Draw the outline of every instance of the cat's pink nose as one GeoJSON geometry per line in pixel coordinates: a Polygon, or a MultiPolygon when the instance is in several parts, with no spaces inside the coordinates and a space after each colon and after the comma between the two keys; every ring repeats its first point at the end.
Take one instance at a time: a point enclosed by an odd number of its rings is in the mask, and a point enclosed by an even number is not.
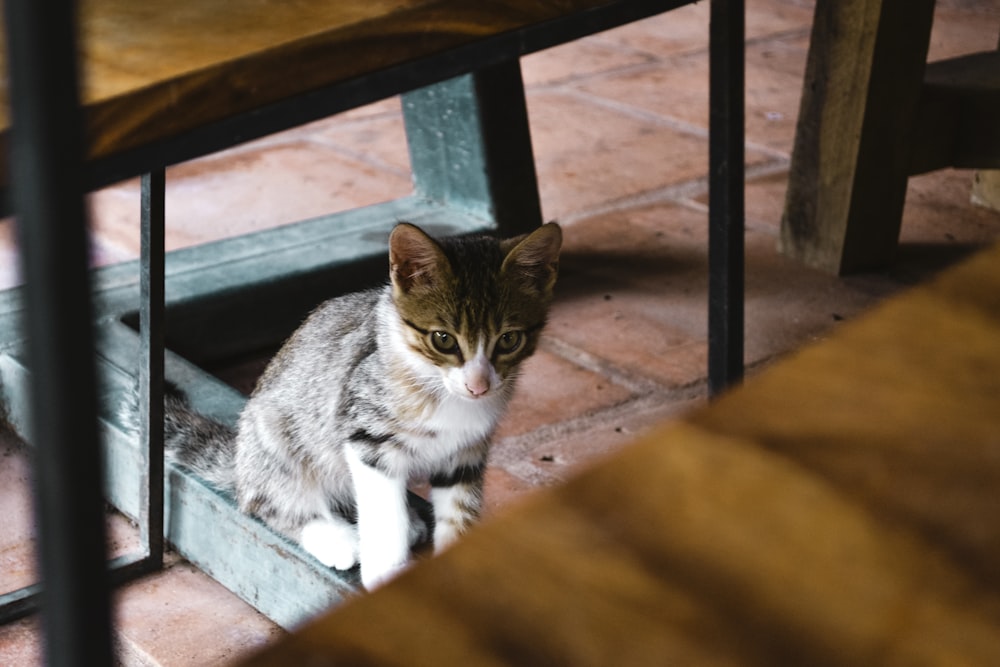
{"type": "Polygon", "coordinates": [[[482,396],[489,391],[490,387],[488,379],[484,378],[476,378],[465,383],[465,386],[470,395],[477,398],[482,396]]]}

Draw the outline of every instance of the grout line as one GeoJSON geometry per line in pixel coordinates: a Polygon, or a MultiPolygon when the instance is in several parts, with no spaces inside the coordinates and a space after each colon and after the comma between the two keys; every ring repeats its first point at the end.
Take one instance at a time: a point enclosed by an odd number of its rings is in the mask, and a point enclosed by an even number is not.
{"type": "MultiPolygon", "coordinates": [[[[650,190],[603,202],[579,211],[570,212],[558,218],[558,222],[567,224],[611,213],[646,207],[664,203],[675,203],[704,212],[708,210],[707,205],[698,202],[695,198],[708,194],[708,175],[650,190]]],[[[767,162],[753,164],[745,166],[745,181],[773,175],[787,171],[790,161],[786,158],[778,158],[767,162]]]]}
{"type": "Polygon", "coordinates": [[[760,35],[745,39],[745,47],[747,48],[771,42],[780,42],[792,40],[803,37],[810,38],[812,31],[811,25],[798,28],[790,28],[786,30],[777,32],[760,35]]]}
{"type": "MultiPolygon", "coordinates": [[[[703,377],[689,384],[671,388],[656,385],[656,390],[640,396],[628,398],[612,406],[554,423],[545,424],[525,433],[503,438],[495,442],[493,448],[504,449],[506,461],[491,460],[490,465],[496,466],[523,481],[535,486],[562,482],[565,477],[539,467],[534,461],[524,458],[532,449],[556,440],[582,434],[618,423],[624,431],[635,418],[671,403],[677,404],[675,411],[664,410],[662,416],[654,422],[646,424],[644,430],[628,434],[631,440],[641,437],[649,429],[673,422],[685,410],[682,404],[692,401],[707,401],[707,378],[703,377]]],[[[780,352],[745,365],[747,379],[765,368],[788,352],[780,352]]]]}
{"type": "Polygon", "coordinates": [[[699,177],[694,179],[647,191],[603,202],[582,210],[566,213],[557,220],[561,223],[570,224],[574,222],[615,212],[641,208],[664,203],[678,203],[708,192],[708,184],[707,177],[699,177]]]}
{"type": "MultiPolygon", "coordinates": [[[[332,140],[323,137],[310,135],[303,138],[304,142],[327,150],[331,150],[343,156],[376,169],[387,172],[402,178],[410,179],[412,175],[411,169],[402,169],[364,152],[359,152],[343,146],[332,140]]],[[[405,142],[405,135],[402,140],[405,142]]]]}
{"type": "MultiPolygon", "coordinates": [[[[664,389],[641,396],[628,399],[612,406],[562,421],[543,425],[526,433],[506,437],[499,440],[494,446],[517,455],[523,454],[537,446],[588,431],[617,422],[626,425],[635,417],[670,403],[680,403],[705,398],[707,394],[707,381],[703,378],[691,384],[673,389],[664,389]]],[[[655,423],[665,423],[665,418],[655,423]]],[[[504,469],[513,472],[505,464],[504,469]]]]}
{"type": "MultiPolygon", "coordinates": [[[[654,123],[681,133],[704,139],[709,139],[709,130],[704,126],[667,115],[654,112],[618,101],[574,88],[567,88],[558,92],[565,95],[575,97],[580,101],[587,103],[626,115],[638,120],[654,123]]],[[[763,144],[745,140],[744,145],[746,149],[763,154],[774,159],[789,159],[788,153],[763,144]]]]}
{"type": "Polygon", "coordinates": [[[661,389],[661,385],[650,379],[633,374],[605,360],[595,356],[560,339],[550,336],[546,336],[541,339],[540,348],[580,367],[598,374],[636,394],[649,394],[661,389]]]}

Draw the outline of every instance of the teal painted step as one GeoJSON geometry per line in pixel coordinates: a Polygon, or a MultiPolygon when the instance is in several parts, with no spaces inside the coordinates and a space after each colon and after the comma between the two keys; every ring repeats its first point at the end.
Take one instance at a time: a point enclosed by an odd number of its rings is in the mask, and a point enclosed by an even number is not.
{"type": "MultiPolygon", "coordinates": [[[[418,197],[413,197],[169,253],[166,262],[167,350],[165,354],[165,377],[185,391],[198,412],[233,425],[246,398],[175,351],[178,344],[195,360],[215,359],[278,343],[322,300],[343,292],[386,280],[386,248],[389,231],[400,220],[412,221],[441,236],[489,230],[489,222],[418,197]]],[[[332,571],[257,520],[238,511],[233,500],[182,469],[168,465],[165,482],[165,537],[179,553],[284,628],[293,628],[357,590],[357,573],[332,571]]],[[[138,261],[94,270],[93,281],[99,390],[99,421],[105,449],[105,478],[108,501],[133,520],[138,514],[141,465],[136,442],[124,433],[116,413],[124,391],[133,384],[139,361],[139,335],[126,323],[136,318],[139,300],[138,261]]],[[[26,387],[29,377],[18,323],[22,290],[15,289],[0,293],[0,401],[12,426],[29,442],[26,387]]]]}

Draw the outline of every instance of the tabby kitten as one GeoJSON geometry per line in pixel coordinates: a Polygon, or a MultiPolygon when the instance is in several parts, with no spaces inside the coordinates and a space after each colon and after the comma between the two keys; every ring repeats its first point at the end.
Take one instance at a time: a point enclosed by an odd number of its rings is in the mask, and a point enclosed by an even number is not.
{"type": "Polygon", "coordinates": [[[435,551],[448,547],[480,514],[483,477],[491,436],[510,399],[521,363],[534,352],[548,309],[557,272],[561,230],[552,222],[523,237],[501,242],[485,236],[436,241],[415,226],[401,222],[389,238],[390,284],[382,288],[335,298],[318,307],[274,356],[241,414],[235,432],[193,413],[181,397],[167,396],[166,445],[169,457],[211,482],[234,493],[240,508],[294,539],[325,565],[345,570],[360,562],[362,584],[369,589],[392,577],[408,563],[410,548],[424,527],[407,506],[407,482],[415,478],[430,479],[435,551]]]}

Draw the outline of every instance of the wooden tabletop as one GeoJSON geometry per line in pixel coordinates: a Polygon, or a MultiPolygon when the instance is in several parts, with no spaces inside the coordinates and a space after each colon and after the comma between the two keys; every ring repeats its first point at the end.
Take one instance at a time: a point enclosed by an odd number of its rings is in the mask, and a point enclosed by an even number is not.
{"type": "MultiPolygon", "coordinates": [[[[189,130],[330,85],[445,52],[456,47],[597,8],[625,4],[619,0],[492,0],[483,3],[464,0],[365,0],[361,2],[307,0],[82,0],[79,6],[83,99],[87,129],[87,158],[99,158],[175,137],[189,130]]],[[[0,84],[0,150],[4,147],[9,126],[7,87],[0,84]]],[[[666,2],[631,3],[651,6],[647,13],[666,2]]]]}
{"type": "Polygon", "coordinates": [[[897,664],[1000,665],[1000,247],[990,250],[837,331],[832,338],[779,363],[725,397],[646,438],[561,487],[543,491],[482,526],[441,557],[424,562],[376,593],[356,598],[249,661],[256,667],[296,664],[405,665],[892,665],[897,664]]]}

